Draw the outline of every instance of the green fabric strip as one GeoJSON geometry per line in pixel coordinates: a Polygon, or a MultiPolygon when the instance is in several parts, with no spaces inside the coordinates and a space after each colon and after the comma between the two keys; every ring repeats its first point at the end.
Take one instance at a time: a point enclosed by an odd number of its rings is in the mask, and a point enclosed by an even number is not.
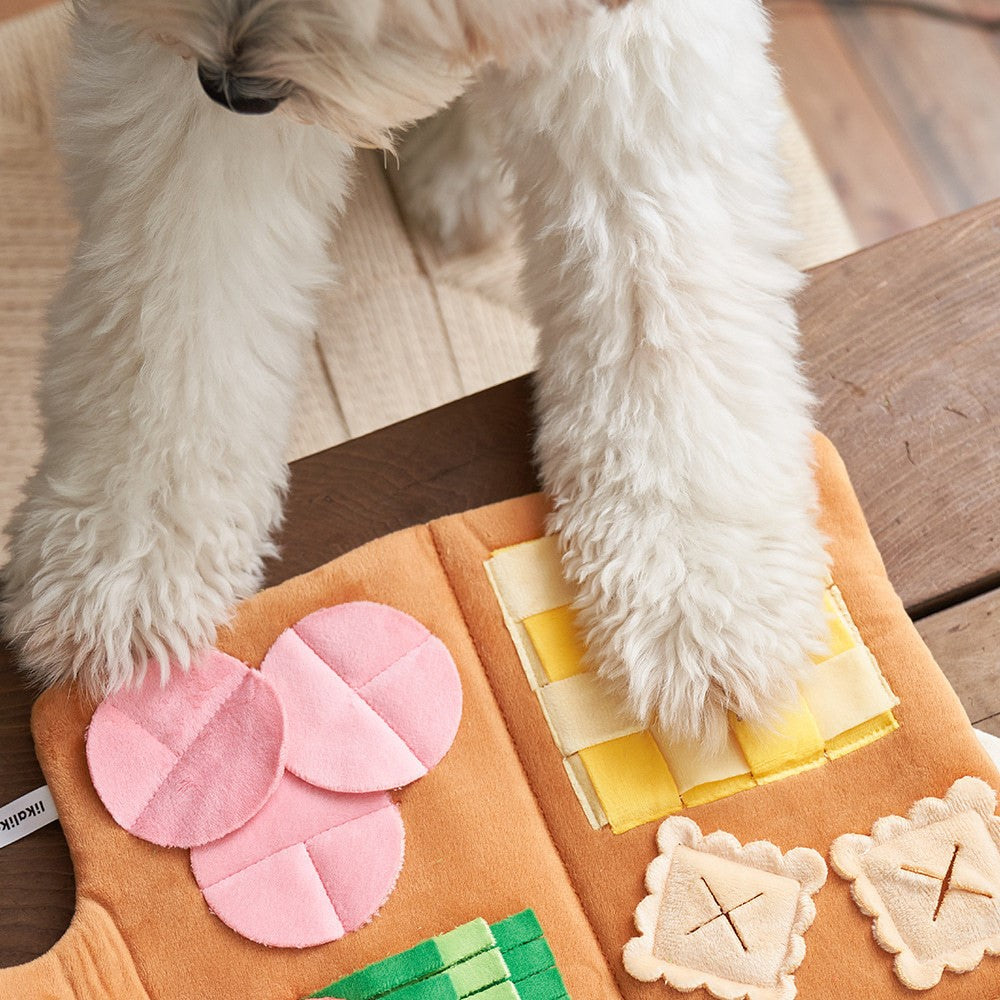
{"type": "Polygon", "coordinates": [[[494,946],[494,939],[488,924],[481,917],[453,930],[422,942],[407,950],[374,963],[335,982],[311,996],[343,1000],[375,1000],[401,988],[430,978],[456,964],[494,946]]]}
{"type": "Polygon", "coordinates": [[[450,978],[459,997],[464,998],[479,992],[490,986],[509,979],[508,968],[499,950],[494,948],[458,964],[441,974],[450,978]]]}
{"type": "Polygon", "coordinates": [[[495,946],[497,943],[490,927],[483,918],[477,918],[448,932],[432,938],[436,945],[446,968],[495,946]]]}
{"type": "Polygon", "coordinates": [[[566,988],[558,969],[554,966],[527,978],[515,984],[521,1000],[559,1000],[566,995],[566,988]]]}
{"type": "Polygon", "coordinates": [[[479,994],[488,987],[509,980],[507,968],[498,949],[494,948],[467,959],[429,978],[402,987],[385,996],[384,1000],[459,1000],[479,994]]]}
{"type": "Polygon", "coordinates": [[[445,967],[436,942],[431,938],[406,951],[383,959],[351,974],[311,996],[316,997],[335,997],[341,1000],[372,1000],[401,986],[434,974],[445,967]]]}
{"type": "Polygon", "coordinates": [[[555,966],[555,961],[551,949],[543,937],[516,947],[503,953],[510,973],[511,979],[516,983],[555,966]]]}
{"type": "Polygon", "coordinates": [[[543,937],[543,932],[535,912],[531,909],[527,909],[490,926],[498,947],[505,952],[525,943],[543,937]]]}
{"type": "Polygon", "coordinates": [[[422,942],[407,950],[374,963],[335,982],[310,997],[342,1000],[460,1000],[475,995],[475,1000],[564,1000],[565,988],[534,910],[527,909],[492,925],[479,918],[422,942]]]}
{"type": "Polygon", "coordinates": [[[496,984],[475,995],[471,1000],[521,1000],[516,988],[512,982],[508,981],[496,984]]]}
{"type": "Polygon", "coordinates": [[[462,1000],[454,984],[446,972],[437,974],[429,978],[405,985],[384,996],[384,1000],[462,1000]]]}

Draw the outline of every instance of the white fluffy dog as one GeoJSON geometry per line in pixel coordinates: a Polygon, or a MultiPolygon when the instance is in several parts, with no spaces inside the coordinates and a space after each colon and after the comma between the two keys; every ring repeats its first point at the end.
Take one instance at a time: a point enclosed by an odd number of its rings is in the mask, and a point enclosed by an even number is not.
{"type": "Polygon", "coordinates": [[[86,0],[78,11],[62,138],[82,233],[69,276],[54,306],[41,394],[47,449],[14,520],[5,588],[6,627],[35,678],[47,683],[74,677],[97,692],[115,689],[154,662],[164,674],[209,642],[235,602],[257,588],[287,481],[283,458],[300,357],[314,327],[314,292],[331,278],[325,247],[348,185],[352,146],[390,146],[396,130],[471,91],[403,148],[404,187],[445,236],[466,240],[491,227],[499,196],[472,183],[495,174],[479,128],[489,124],[512,179],[527,256],[525,287],[540,333],[538,455],[590,649],[603,674],[620,683],[640,716],[657,715],[681,736],[717,732],[725,709],[759,720],[790,696],[823,630],[821,595],[827,560],[815,520],[809,393],[798,368],[793,297],[799,278],[782,257],[790,242],[775,140],[781,114],[778,80],[767,58],[768,24],[759,0],[636,0],[624,6],[580,0],[86,0]],[[441,156],[462,161],[438,170],[441,156]]]}

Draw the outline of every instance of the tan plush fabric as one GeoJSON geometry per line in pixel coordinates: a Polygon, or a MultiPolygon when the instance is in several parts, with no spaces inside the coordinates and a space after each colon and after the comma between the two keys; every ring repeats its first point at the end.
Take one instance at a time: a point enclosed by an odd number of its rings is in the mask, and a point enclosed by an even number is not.
{"type": "MultiPolygon", "coordinates": [[[[341,283],[324,296],[316,336],[305,365],[296,424],[288,458],[298,458],[529,371],[533,364],[534,334],[515,289],[519,261],[510,235],[480,253],[445,258],[430,241],[408,227],[398,208],[391,184],[392,161],[385,167],[381,153],[359,153],[356,189],[331,251],[342,264],[341,283]]],[[[0,402],[0,524],[5,523],[40,448],[33,394],[46,306],[67,263],[75,230],[68,218],[49,132],[66,46],[68,11],[58,4],[0,25],[0,376],[4,389],[0,402]]],[[[856,249],[856,240],[802,132],[791,119],[783,137],[793,189],[796,224],[805,236],[797,263],[808,267],[856,249]]]]}
{"type": "MultiPolygon", "coordinates": [[[[159,848],[136,839],[115,824],[97,798],[86,770],[83,737],[94,707],[64,688],[47,692],[34,709],[33,728],[38,756],[57,803],[76,872],[79,910],[74,925],[53,951],[27,966],[0,972],[2,1000],[293,1000],[354,969],[479,915],[493,921],[531,905],[537,911],[571,995],[582,1000],[656,1000],[681,996],[662,982],[639,982],[623,966],[623,947],[637,934],[633,915],[647,894],[646,869],[664,846],[654,822],[618,835],[591,827],[573,791],[537,700],[526,679],[482,564],[491,551],[541,534],[546,502],[534,495],[462,514],[385,537],[245,602],[220,647],[255,666],[281,631],[319,607],[357,599],[379,600],[411,614],[442,639],[455,659],[463,683],[464,715],[454,747],[428,776],[398,794],[407,832],[406,860],[396,889],[374,923],[334,943],[301,951],[263,948],[240,938],[212,916],[190,872],[187,851],[159,848]]],[[[881,815],[905,815],[916,800],[944,793],[959,776],[974,775],[996,790],[1000,776],[979,744],[955,695],[919,638],[888,580],[838,455],[824,438],[817,447],[823,531],[830,539],[834,576],[861,634],[900,698],[898,730],[866,748],[813,770],[689,810],[667,822],[695,822],[704,834],[725,830],[756,855],[755,841],[769,840],[789,860],[801,846],[825,856],[841,834],[866,834],[881,815]]],[[[799,996],[811,1000],[896,1000],[912,995],[894,974],[892,958],[872,938],[871,919],[855,906],[848,881],[832,873],[815,893],[816,919],[801,911],[806,954],[794,974],[799,996]]],[[[945,974],[933,995],[939,1000],[977,1000],[1000,996],[1000,959],[988,957],[966,975],[945,974]]],[[[766,944],[787,929],[787,912],[779,907],[744,916],[766,944]]],[[[952,891],[954,915],[992,934],[994,924],[968,910],[969,893],[952,891]]],[[[729,970],[765,979],[769,951],[729,970]]],[[[715,867],[707,875],[725,893],[738,887],[715,867]]],[[[959,884],[973,884],[974,870],[963,861],[959,884]]],[[[811,878],[765,866],[808,887],[811,878]]],[[[729,860],[760,863],[734,850],[729,860]]],[[[938,874],[940,857],[923,859],[938,874]]]]}

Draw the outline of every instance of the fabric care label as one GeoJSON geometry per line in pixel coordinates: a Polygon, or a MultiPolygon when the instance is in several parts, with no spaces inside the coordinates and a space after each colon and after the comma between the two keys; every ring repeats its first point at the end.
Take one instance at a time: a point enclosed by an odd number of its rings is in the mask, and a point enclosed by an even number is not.
{"type": "Polygon", "coordinates": [[[46,825],[58,820],[59,816],[49,788],[45,785],[20,797],[7,805],[0,808],[0,848],[5,847],[25,837],[46,825]]]}

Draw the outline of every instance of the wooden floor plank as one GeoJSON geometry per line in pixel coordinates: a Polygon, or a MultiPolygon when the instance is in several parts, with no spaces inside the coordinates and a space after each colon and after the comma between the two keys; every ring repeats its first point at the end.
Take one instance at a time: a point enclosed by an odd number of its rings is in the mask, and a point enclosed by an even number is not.
{"type": "Polygon", "coordinates": [[[836,22],[873,81],[872,85],[890,104],[911,149],[911,156],[922,163],[933,188],[935,201],[941,203],[950,214],[1000,195],[1000,116],[996,94],[1000,93],[1000,65],[995,44],[987,34],[973,28],[954,25],[911,13],[859,6],[857,10],[835,7],[836,22]]]}
{"type": "Polygon", "coordinates": [[[929,194],[917,161],[901,140],[878,92],[871,92],[857,70],[829,11],[818,2],[771,1],[774,30],[773,54],[781,72],[788,98],[822,163],[863,246],[929,223],[947,213],[929,194]]]}
{"type": "Polygon", "coordinates": [[[993,590],[974,599],[957,605],[918,621],[917,628],[955,689],[974,725],[1000,737],[1000,590],[993,590]]]}
{"type": "Polygon", "coordinates": [[[357,177],[343,215],[331,241],[331,257],[338,265],[338,281],[320,295],[318,325],[319,348],[350,437],[366,433],[462,395],[461,379],[433,289],[425,277],[401,220],[378,154],[364,149],[357,154],[357,177]]]}
{"type": "Polygon", "coordinates": [[[291,461],[335,445],[349,438],[350,434],[326,366],[318,341],[314,338],[305,351],[299,381],[291,436],[286,451],[286,460],[291,461]]]}
{"type": "MultiPolygon", "coordinates": [[[[68,848],[60,828],[57,824],[40,829],[32,836],[3,848],[0,870],[3,882],[3,898],[17,900],[16,907],[5,906],[5,916],[13,910],[17,918],[4,920],[0,926],[0,967],[31,960],[52,946],[68,926],[74,910],[74,877],[68,848]]],[[[14,672],[13,659],[0,644],[0,805],[44,784],[28,725],[31,705],[35,695],[14,672]]]]}
{"type": "Polygon", "coordinates": [[[1000,202],[994,204],[894,239],[841,262],[816,269],[799,303],[807,368],[820,399],[819,422],[842,452],[896,588],[911,611],[925,613],[979,591],[993,580],[1000,582],[1000,551],[997,510],[1000,506],[1000,408],[996,396],[996,374],[1000,369],[1000,339],[996,327],[1000,302],[1000,202]]]}

